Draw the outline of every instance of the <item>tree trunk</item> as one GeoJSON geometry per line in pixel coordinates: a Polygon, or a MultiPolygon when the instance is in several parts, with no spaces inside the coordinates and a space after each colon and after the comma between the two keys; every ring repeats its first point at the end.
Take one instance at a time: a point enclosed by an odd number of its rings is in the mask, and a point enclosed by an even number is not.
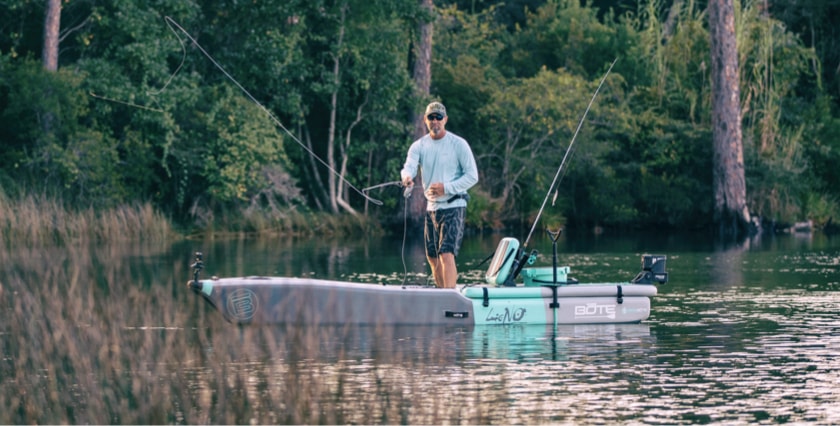
{"type": "MultiPolygon", "coordinates": [[[[431,64],[433,29],[433,17],[434,10],[433,0],[419,0],[421,8],[428,14],[428,18],[422,18],[418,25],[418,39],[414,51],[414,68],[413,72],[416,94],[418,99],[428,99],[430,93],[431,75],[431,64]]],[[[407,199],[409,221],[414,225],[422,224],[425,215],[426,201],[421,191],[415,190],[413,196],[407,199]]],[[[424,120],[422,105],[413,110],[412,116],[415,127],[414,136],[415,140],[426,134],[427,130],[424,120]]],[[[415,187],[419,188],[420,173],[415,179],[415,187]]]]}
{"type": "MultiPolygon", "coordinates": [[[[42,54],[43,67],[49,72],[56,72],[58,68],[58,51],[60,31],[61,0],[48,0],[47,5],[44,26],[44,42],[42,54]]],[[[42,130],[45,136],[53,134],[53,129],[56,128],[56,115],[54,110],[46,109],[42,114],[42,130]]],[[[42,96],[46,99],[52,98],[52,87],[48,85],[43,87],[44,92],[42,96]]]]}
{"type": "Polygon", "coordinates": [[[746,203],[746,194],[741,121],[738,56],[735,30],[733,0],[710,0],[709,4],[712,92],[712,122],[714,150],[713,173],[713,185],[715,198],[714,221],[722,236],[741,238],[750,230],[750,215],[746,203]]]}
{"type": "MultiPolygon", "coordinates": [[[[323,182],[319,173],[319,165],[316,161],[316,154],[303,155],[309,162],[309,167],[301,166],[304,173],[308,175],[307,180],[310,181],[306,184],[313,193],[312,198],[317,206],[318,210],[324,210],[325,206],[321,200],[328,200],[328,195],[325,189],[323,182]]],[[[303,139],[306,143],[306,149],[307,153],[314,153],[311,134],[306,126],[303,126],[301,130],[303,134],[303,139]]]]}
{"type": "Polygon", "coordinates": [[[342,183],[339,179],[336,163],[335,155],[337,110],[338,106],[338,94],[341,82],[340,71],[340,65],[341,50],[343,47],[343,39],[345,32],[345,21],[347,5],[343,3],[340,9],[340,21],[338,38],[333,56],[333,82],[334,86],[332,90],[327,148],[327,153],[326,155],[329,167],[332,172],[329,176],[328,181],[330,204],[332,212],[338,212],[340,204],[338,200],[339,193],[338,186],[342,183]]]}
{"type": "Polygon", "coordinates": [[[48,0],[47,4],[44,28],[44,41],[42,57],[44,68],[49,71],[57,71],[58,65],[58,51],[60,31],[61,0],[48,0]]]}
{"type": "MultiPolygon", "coordinates": [[[[419,39],[414,52],[415,56],[414,68],[413,72],[417,96],[420,99],[427,99],[430,93],[431,75],[431,62],[433,27],[433,23],[431,16],[434,13],[433,8],[433,0],[420,0],[421,7],[429,16],[428,21],[424,20],[418,24],[418,33],[419,39]]],[[[415,127],[414,138],[416,139],[423,136],[427,131],[424,120],[423,111],[419,110],[413,110],[413,116],[415,127]]]]}

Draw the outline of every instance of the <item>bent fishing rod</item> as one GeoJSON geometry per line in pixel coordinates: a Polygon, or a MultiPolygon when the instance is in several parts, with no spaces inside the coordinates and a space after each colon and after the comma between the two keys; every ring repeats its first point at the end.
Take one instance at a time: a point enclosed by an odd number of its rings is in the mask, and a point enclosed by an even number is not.
{"type": "MultiPolygon", "coordinates": [[[[615,58],[601,79],[586,108],[580,120],[558,168],[550,185],[536,217],[533,222],[532,226],[523,244],[519,249],[519,254],[514,260],[512,267],[513,272],[508,279],[514,280],[524,266],[527,257],[534,256],[525,254],[526,248],[535,230],[549,197],[552,192],[562,179],[561,172],[564,172],[564,167],[572,151],[573,146],[586,117],[607,77],[610,73],[618,58],[615,58]]],[[[555,192],[555,200],[557,195],[555,192]]]]}

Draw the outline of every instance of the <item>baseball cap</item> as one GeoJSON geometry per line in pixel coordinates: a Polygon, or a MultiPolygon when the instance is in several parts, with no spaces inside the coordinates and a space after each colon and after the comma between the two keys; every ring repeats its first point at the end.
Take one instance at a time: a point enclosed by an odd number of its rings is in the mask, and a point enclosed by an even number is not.
{"type": "Polygon", "coordinates": [[[433,113],[437,113],[446,116],[446,109],[444,105],[442,103],[438,102],[431,102],[426,108],[426,110],[424,115],[428,115],[433,113]]]}

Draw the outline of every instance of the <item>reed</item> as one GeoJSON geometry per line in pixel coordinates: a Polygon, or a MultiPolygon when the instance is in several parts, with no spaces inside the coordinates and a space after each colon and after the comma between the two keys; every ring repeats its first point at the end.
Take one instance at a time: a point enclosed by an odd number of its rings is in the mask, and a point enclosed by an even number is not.
{"type": "Polygon", "coordinates": [[[0,250],[0,263],[10,266],[0,272],[0,424],[50,423],[137,424],[272,424],[489,423],[504,420],[504,402],[512,398],[493,374],[473,374],[468,368],[455,366],[458,355],[449,345],[440,345],[446,331],[431,329],[425,336],[390,328],[237,327],[227,323],[184,286],[189,271],[186,264],[162,265],[139,280],[137,272],[125,267],[127,257],[153,258],[167,249],[149,243],[0,250]],[[453,406],[448,399],[476,401],[474,406],[453,406]]]}
{"type": "Polygon", "coordinates": [[[384,229],[376,218],[362,215],[356,216],[349,214],[338,214],[323,212],[304,211],[293,209],[286,211],[268,211],[250,208],[243,210],[227,210],[214,214],[201,214],[202,219],[196,222],[193,234],[205,237],[213,237],[233,235],[287,236],[291,237],[320,235],[343,236],[374,235],[383,235],[384,229]]]}
{"type": "Polygon", "coordinates": [[[150,203],[137,203],[100,210],[91,207],[83,209],[69,208],[60,200],[43,195],[29,195],[15,199],[11,199],[0,192],[0,234],[4,243],[55,244],[69,244],[87,241],[98,242],[124,241],[129,239],[166,240],[176,235],[169,219],[159,212],[150,203]]]}
{"type": "Polygon", "coordinates": [[[0,240],[6,244],[70,244],[86,242],[110,243],[119,241],[138,240],[163,241],[188,235],[206,237],[262,235],[260,236],[298,236],[331,235],[351,236],[364,235],[382,235],[384,231],[380,223],[373,217],[317,212],[303,212],[296,209],[267,211],[258,209],[226,210],[213,214],[206,212],[196,215],[189,231],[178,231],[169,218],[149,203],[132,203],[105,209],[68,207],[62,200],[45,195],[28,195],[17,198],[10,198],[0,191],[0,240]]]}

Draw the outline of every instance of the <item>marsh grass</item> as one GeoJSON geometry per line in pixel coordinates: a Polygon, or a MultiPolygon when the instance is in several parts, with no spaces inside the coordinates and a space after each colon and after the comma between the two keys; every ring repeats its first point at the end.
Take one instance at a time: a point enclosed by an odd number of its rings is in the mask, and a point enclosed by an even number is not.
{"type": "Polygon", "coordinates": [[[176,234],[170,221],[148,203],[127,205],[101,210],[92,208],[80,209],[68,208],[62,201],[43,195],[30,195],[17,199],[10,199],[0,191],[0,234],[4,243],[50,244],[68,244],[88,241],[95,242],[106,242],[123,241],[133,239],[164,240],[176,234]]]}
{"type": "Polygon", "coordinates": [[[149,203],[134,203],[98,210],[91,207],[82,209],[69,207],[59,199],[45,195],[29,195],[18,198],[9,198],[0,190],[0,241],[9,244],[55,244],[59,245],[91,242],[106,243],[141,240],[148,241],[162,241],[187,236],[201,238],[235,236],[297,236],[330,235],[352,236],[357,235],[383,235],[383,229],[375,218],[345,214],[335,214],[319,212],[304,212],[294,209],[285,211],[252,209],[223,211],[215,214],[194,212],[193,222],[179,226],[149,203]]]}
{"type": "Polygon", "coordinates": [[[335,235],[345,236],[364,235],[381,235],[385,232],[378,220],[374,217],[362,215],[358,216],[344,213],[339,214],[291,209],[284,211],[254,209],[250,208],[243,210],[231,210],[213,214],[203,214],[196,222],[195,233],[204,236],[247,235],[274,236],[292,236],[335,235]]]}
{"type": "Polygon", "coordinates": [[[504,420],[509,394],[495,375],[475,375],[454,366],[459,354],[449,345],[440,343],[447,332],[434,328],[422,332],[380,328],[238,327],[223,321],[221,316],[184,285],[189,274],[187,265],[179,263],[154,268],[139,282],[138,273],[126,266],[128,258],[165,258],[160,244],[106,245],[91,244],[59,248],[0,248],[0,353],[0,424],[384,424],[492,423],[504,420]],[[452,404],[466,399],[474,404],[452,404]]]}

